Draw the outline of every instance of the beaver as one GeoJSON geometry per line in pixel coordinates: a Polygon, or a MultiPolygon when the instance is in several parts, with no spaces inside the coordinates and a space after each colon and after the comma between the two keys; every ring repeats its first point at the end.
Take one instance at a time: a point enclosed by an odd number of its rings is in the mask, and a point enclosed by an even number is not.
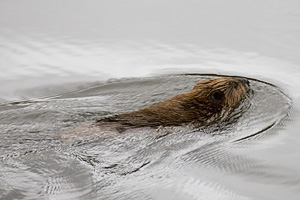
{"type": "Polygon", "coordinates": [[[228,77],[222,77],[218,78],[204,80],[197,83],[192,90],[186,93],[180,94],[167,100],[139,110],[121,114],[115,115],[98,120],[91,125],[79,128],[68,132],[73,134],[86,135],[98,134],[100,132],[113,132],[122,133],[129,129],[147,127],[153,128],[177,126],[182,126],[191,124],[195,124],[198,126],[206,126],[224,117],[228,111],[233,110],[236,105],[246,96],[250,86],[249,82],[246,78],[228,77]]]}
{"type": "Polygon", "coordinates": [[[192,123],[200,125],[206,125],[222,117],[222,114],[236,106],[245,96],[249,88],[249,80],[242,78],[233,78],[226,77],[222,78],[210,79],[198,82],[191,91],[183,94],[180,94],[172,98],[154,105],[144,108],[140,110],[121,114],[101,119],[96,122],[96,125],[104,127],[105,126],[114,127],[119,132],[125,132],[127,129],[144,127],[177,126],[186,125],[192,123]]]}

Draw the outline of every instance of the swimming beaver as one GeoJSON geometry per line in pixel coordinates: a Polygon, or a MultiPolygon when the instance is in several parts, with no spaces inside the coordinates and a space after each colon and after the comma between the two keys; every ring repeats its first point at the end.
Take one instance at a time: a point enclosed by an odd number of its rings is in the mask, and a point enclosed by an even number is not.
{"type": "Polygon", "coordinates": [[[191,124],[195,124],[198,126],[205,126],[216,121],[224,116],[228,111],[233,109],[245,96],[249,88],[249,81],[244,78],[224,77],[222,78],[210,79],[198,82],[191,91],[176,96],[165,101],[145,108],[140,110],[117,115],[101,119],[90,125],[75,128],[66,132],[62,135],[63,140],[67,140],[71,137],[77,136],[98,134],[102,132],[117,132],[121,133],[129,129],[135,128],[148,127],[156,128],[160,127],[179,126],[191,124]]]}
{"type": "Polygon", "coordinates": [[[128,129],[134,128],[145,127],[175,126],[186,125],[192,123],[199,125],[205,125],[222,117],[222,113],[232,108],[244,98],[249,88],[249,80],[242,78],[218,78],[214,79],[211,79],[198,82],[192,90],[186,93],[178,95],[165,101],[140,110],[113,116],[98,120],[95,124],[103,128],[108,126],[115,128],[118,132],[122,132],[128,129]]]}

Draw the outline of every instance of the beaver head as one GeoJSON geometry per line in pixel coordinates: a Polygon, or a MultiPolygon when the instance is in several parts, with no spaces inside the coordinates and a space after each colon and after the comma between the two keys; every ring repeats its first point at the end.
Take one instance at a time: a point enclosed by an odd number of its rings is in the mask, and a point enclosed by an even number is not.
{"type": "Polygon", "coordinates": [[[227,112],[225,111],[231,110],[245,97],[249,89],[249,81],[243,78],[227,77],[221,77],[223,78],[210,79],[198,82],[191,91],[180,96],[182,102],[185,102],[185,110],[197,117],[198,121],[209,121],[213,118],[216,119],[223,116],[221,115],[227,112]]]}
{"type": "Polygon", "coordinates": [[[211,105],[215,105],[217,107],[221,106],[223,110],[224,109],[232,108],[240,102],[245,96],[249,89],[249,80],[242,78],[229,78],[223,77],[225,78],[210,79],[198,82],[192,91],[194,94],[194,98],[198,98],[198,101],[202,100],[206,103],[211,105]]]}

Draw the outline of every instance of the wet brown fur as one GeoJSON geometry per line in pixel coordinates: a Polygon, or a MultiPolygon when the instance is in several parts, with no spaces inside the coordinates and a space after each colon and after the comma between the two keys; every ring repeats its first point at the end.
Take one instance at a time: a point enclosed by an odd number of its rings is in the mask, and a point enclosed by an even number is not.
{"type": "Polygon", "coordinates": [[[198,82],[192,90],[186,93],[178,95],[165,101],[145,108],[140,110],[113,116],[98,120],[95,124],[103,131],[110,130],[115,130],[119,132],[122,132],[132,128],[147,127],[152,127],[156,128],[162,126],[179,126],[194,123],[198,125],[206,125],[215,121],[222,117],[224,113],[235,107],[245,96],[249,88],[249,83],[247,79],[241,78],[225,77],[223,78],[210,79],[198,82]]]}

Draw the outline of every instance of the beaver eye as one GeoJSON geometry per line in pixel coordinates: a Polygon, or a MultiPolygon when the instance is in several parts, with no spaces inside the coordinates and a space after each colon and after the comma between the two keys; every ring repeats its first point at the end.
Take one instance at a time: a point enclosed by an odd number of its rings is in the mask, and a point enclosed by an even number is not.
{"type": "Polygon", "coordinates": [[[224,94],[222,93],[224,92],[218,91],[214,91],[211,95],[211,99],[214,100],[214,101],[219,103],[222,102],[224,94]]]}

